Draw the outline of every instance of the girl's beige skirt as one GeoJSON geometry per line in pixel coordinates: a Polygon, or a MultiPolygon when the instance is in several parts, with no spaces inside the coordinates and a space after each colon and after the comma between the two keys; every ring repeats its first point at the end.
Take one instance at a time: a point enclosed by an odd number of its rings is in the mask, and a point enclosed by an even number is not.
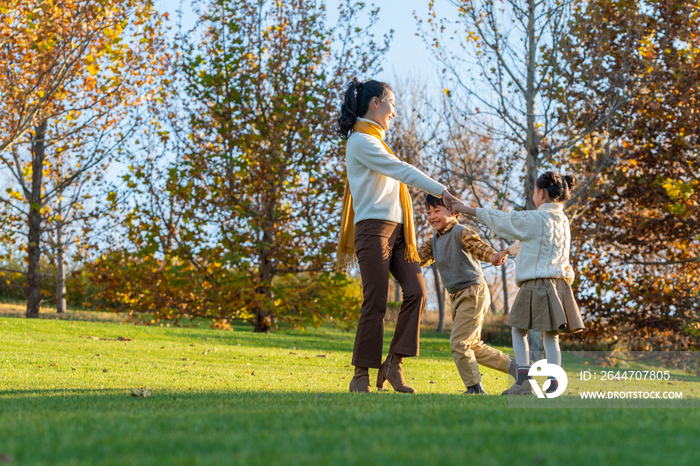
{"type": "Polygon", "coordinates": [[[569,283],[565,279],[541,278],[523,282],[512,306],[507,325],[522,329],[531,329],[537,331],[553,331],[557,330],[561,333],[574,333],[580,331],[585,327],[569,283]]]}

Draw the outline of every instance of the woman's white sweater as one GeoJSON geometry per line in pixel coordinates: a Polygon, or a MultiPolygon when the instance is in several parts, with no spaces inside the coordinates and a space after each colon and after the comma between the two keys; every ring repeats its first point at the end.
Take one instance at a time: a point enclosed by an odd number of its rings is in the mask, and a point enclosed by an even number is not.
{"type": "Polygon", "coordinates": [[[477,219],[487,225],[498,235],[506,239],[520,241],[518,251],[518,244],[508,248],[511,252],[517,254],[515,280],[519,287],[524,281],[540,278],[564,278],[570,285],[574,278],[574,272],[569,262],[570,242],[570,228],[569,221],[563,210],[563,205],[558,203],[547,203],[540,206],[537,211],[524,211],[505,213],[499,210],[476,208],[477,219]]]}
{"type": "MultiPolygon", "coordinates": [[[[443,185],[434,180],[420,170],[401,160],[387,151],[380,140],[374,136],[359,132],[353,132],[347,141],[346,150],[346,164],[348,181],[353,200],[354,215],[354,223],[369,219],[384,220],[402,224],[404,219],[399,195],[401,182],[440,197],[445,189],[443,185]]],[[[359,120],[372,123],[383,131],[378,124],[370,120],[359,118],[359,120]]]]}

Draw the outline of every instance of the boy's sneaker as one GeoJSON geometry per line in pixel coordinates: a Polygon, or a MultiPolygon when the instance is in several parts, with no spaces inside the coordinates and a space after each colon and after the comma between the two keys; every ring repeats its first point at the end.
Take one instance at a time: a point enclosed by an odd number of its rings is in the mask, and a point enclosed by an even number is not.
{"type": "Polygon", "coordinates": [[[463,392],[463,394],[464,394],[485,395],[486,393],[481,382],[467,388],[467,391],[463,392]]]}

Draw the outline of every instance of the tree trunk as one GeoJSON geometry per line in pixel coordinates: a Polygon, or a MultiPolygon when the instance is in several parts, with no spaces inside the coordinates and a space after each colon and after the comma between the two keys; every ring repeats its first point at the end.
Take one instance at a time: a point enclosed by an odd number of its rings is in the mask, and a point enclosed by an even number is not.
{"type": "MultiPolygon", "coordinates": [[[[270,303],[272,297],[270,288],[271,278],[271,262],[268,256],[262,266],[261,280],[259,285],[256,288],[256,294],[263,296],[265,302],[270,303]]],[[[255,310],[254,332],[259,333],[270,333],[271,329],[273,316],[266,308],[256,305],[255,310]]]]}
{"type": "Polygon", "coordinates": [[[432,263],[431,268],[434,278],[436,297],[438,305],[439,318],[437,330],[439,332],[444,332],[445,310],[445,303],[444,288],[441,281],[441,278],[438,272],[436,263],[432,263]]]}
{"type": "Polygon", "coordinates": [[[41,203],[43,164],[45,153],[45,138],[47,122],[43,120],[35,129],[34,139],[31,145],[32,159],[32,178],[31,191],[28,196],[30,203],[28,218],[28,245],[27,249],[28,263],[28,288],[26,318],[38,318],[41,299],[41,279],[40,270],[41,248],[41,203]]]}
{"type": "Polygon", "coordinates": [[[508,287],[506,263],[501,266],[501,274],[503,291],[504,309],[503,313],[506,318],[509,314],[509,302],[508,287]]]}
{"type": "Polygon", "coordinates": [[[490,309],[492,314],[496,314],[498,311],[498,309],[496,307],[495,303],[493,299],[491,299],[490,302],[490,309]]]}
{"type": "Polygon", "coordinates": [[[64,257],[64,247],[62,239],[62,229],[63,225],[62,212],[62,203],[59,197],[58,208],[58,219],[56,233],[56,254],[57,277],[56,300],[56,308],[57,314],[65,314],[66,308],[65,291],[66,293],[65,280],[64,257]]]}
{"type": "MultiPolygon", "coordinates": [[[[275,215],[274,188],[267,201],[262,222],[263,231],[262,242],[259,252],[260,281],[256,289],[256,293],[263,295],[265,301],[269,303],[272,297],[270,288],[273,276],[272,249],[275,234],[274,229],[275,215]]],[[[275,315],[264,308],[257,306],[256,311],[256,317],[254,325],[254,331],[258,333],[270,333],[275,315]]]]}
{"type": "MultiPolygon", "coordinates": [[[[535,88],[536,66],[536,27],[535,0],[528,0],[528,24],[527,33],[528,37],[527,74],[526,92],[527,130],[525,148],[527,152],[525,190],[527,210],[535,210],[535,205],[532,198],[538,174],[539,156],[539,144],[540,140],[537,129],[536,120],[536,92],[535,88]]],[[[535,362],[542,358],[543,348],[542,332],[534,332],[530,331],[528,336],[531,356],[531,361],[535,362]]]]}
{"type": "MultiPolygon", "coordinates": [[[[254,332],[259,333],[270,333],[272,324],[273,315],[266,309],[264,307],[256,306],[255,313],[254,332]]],[[[264,264],[263,264],[261,276],[261,284],[256,287],[256,294],[264,296],[264,301],[269,303],[272,297],[270,288],[271,278],[271,262],[268,257],[264,264]]]]}
{"type": "Polygon", "coordinates": [[[525,97],[526,103],[526,113],[527,131],[525,144],[526,156],[526,170],[525,189],[526,205],[528,210],[534,210],[535,206],[532,198],[537,177],[539,161],[539,137],[536,122],[536,85],[535,81],[536,75],[536,29],[535,0],[528,0],[528,27],[527,31],[528,39],[527,60],[527,72],[526,93],[525,97]]]}

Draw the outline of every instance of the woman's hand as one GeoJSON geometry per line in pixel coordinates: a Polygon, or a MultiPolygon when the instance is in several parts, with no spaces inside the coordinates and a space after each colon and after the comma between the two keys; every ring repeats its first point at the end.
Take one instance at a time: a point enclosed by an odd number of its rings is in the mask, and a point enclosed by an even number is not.
{"type": "Polygon", "coordinates": [[[460,200],[451,194],[449,192],[446,188],[442,194],[443,203],[448,210],[452,210],[453,205],[457,203],[462,202],[460,200]]]}

